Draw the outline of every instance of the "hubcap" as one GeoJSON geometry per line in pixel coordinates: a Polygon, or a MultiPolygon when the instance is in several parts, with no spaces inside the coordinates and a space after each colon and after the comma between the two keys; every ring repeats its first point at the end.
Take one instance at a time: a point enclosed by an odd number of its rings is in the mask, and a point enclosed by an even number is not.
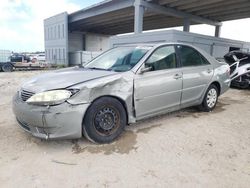
{"type": "Polygon", "coordinates": [[[213,108],[215,106],[217,99],[217,91],[213,88],[209,90],[207,94],[207,104],[209,108],[213,108]]]}
{"type": "Polygon", "coordinates": [[[113,134],[115,131],[119,126],[119,114],[116,110],[111,107],[103,107],[95,114],[94,121],[94,125],[97,132],[99,134],[106,136],[113,134]]]}

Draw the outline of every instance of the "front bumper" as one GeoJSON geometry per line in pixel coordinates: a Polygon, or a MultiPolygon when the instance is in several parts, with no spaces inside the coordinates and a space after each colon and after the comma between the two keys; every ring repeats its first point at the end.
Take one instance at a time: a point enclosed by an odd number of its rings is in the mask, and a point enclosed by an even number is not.
{"type": "Polygon", "coordinates": [[[21,100],[18,94],[16,94],[13,99],[13,111],[20,126],[22,128],[27,132],[31,133],[33,136],[44,139],[54,139],[58,138],[63,139],[73,139],[82,137],[82,123],[84,115],[89,105],[90,104],[85,104],[73,105],[66,102],[59,105],[53,106],[42,106],[30,105],[25,102],[21,100]]]}

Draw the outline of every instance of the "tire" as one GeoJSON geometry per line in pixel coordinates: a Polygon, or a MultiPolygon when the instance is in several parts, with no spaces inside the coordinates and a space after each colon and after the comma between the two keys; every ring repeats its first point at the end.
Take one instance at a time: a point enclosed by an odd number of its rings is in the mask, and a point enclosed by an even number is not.
{"type": "Polygon", "coordinates": [[[111,142],[118,138],[123,131],[124,129],[127,124],[127,117],[126,112],[122,104],[117,99],[109,97],[104,97],[97,99],[89,108],[86,113],[84,118],[82,128],[83,126],[83,135],[89,140],[95,143],[100,143],[102,144],[111,142]]]}
{"type": "Polygon", "coordinates": [[[12,72],[13,70],[13,65],[9,63],[7,63],[2,66],[2,70],[5,72],[12,72]]]}
{"type": "Polygon", "coordinates": [[[213,110],[216,106],[218,99],[219,94],[218,89],[214,84],[211,84],[207,90],[202,103],[199,107],[200,110],[205,112],[209,112],[213,110]]]}
{"type": "Polygon", "coordinates": [[[233,88],[243,89],[247,89],[249,86],[249,85],[248,81],[240,81],[242,82],[236,81],[232,81],[230,86],[233,88]]]}
{"type": "Polygon", "coordinates": [[[242,89],[246,89],[250,86],[249,85],[248,81],[243,81],[239,83],[239,88],[242,89]]]}

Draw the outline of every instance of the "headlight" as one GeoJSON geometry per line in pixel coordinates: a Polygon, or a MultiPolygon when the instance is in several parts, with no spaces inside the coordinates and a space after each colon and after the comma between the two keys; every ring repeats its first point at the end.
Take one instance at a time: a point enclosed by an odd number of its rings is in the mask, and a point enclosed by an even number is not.
{"type": "Polygon", "coordinates": [[[53,91],[48,91],[40,93],[38,93],[34,95],[27,100],[27,103],[31,104],[44,105],[56,105],[64,102],[71,97],[73,93],[71,91],[67,90],[51,90],[53,91]]]}

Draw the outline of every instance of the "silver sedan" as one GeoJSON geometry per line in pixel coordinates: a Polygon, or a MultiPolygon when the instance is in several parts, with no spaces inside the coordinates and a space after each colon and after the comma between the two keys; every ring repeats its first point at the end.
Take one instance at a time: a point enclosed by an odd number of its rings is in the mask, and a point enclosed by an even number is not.
{"type": "Polygon", "coordinates": [[[109,143],[118,137],[122,132],[127,124],[131,124],[143,119],[192,106],[197,106],[204,111],[211,111],[215,108],[219,96],[228,90],[230,84],[229,73],[229,66],[224,63],[220,63],[204,51],[188,44],[176,43],[166,43],[164,44],[146,44],[117,47],[105,52],[84,66],[63,69],[40,75],[23,84],[19,91],[15,95],[13,101],[13,110],[20,126],[26,131],[37,137],[47,139],[63,138],[68,139],[79,138],[83,136],[94,142],[101,143],[109,143]]]}

